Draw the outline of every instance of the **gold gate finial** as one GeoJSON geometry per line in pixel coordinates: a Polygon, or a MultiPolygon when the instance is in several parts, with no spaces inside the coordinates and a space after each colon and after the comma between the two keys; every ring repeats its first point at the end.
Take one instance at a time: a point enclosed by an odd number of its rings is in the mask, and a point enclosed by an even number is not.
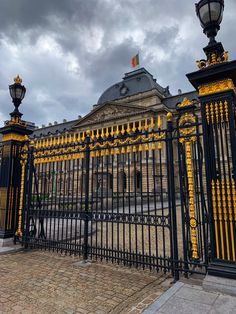
{"type": "Polygon", "coordinates": [[[170,112],[168,112],[166,118],[167,116],[167,121],[170,122],[173,120],[173,114],[170,112]]]}
{"type": "Polygon", "coordinates": [[[178,104],[178,108],[182,108],[192,106],[193,105],[193,101],[192,101],[187,98],[185,96],[181,103],[178,104]]]}

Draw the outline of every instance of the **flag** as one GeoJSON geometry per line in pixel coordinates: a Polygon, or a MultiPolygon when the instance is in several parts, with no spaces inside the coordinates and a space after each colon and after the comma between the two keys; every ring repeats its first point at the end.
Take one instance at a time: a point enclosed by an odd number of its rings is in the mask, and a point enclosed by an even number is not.
{"type": "Polygon", "coordinates": [[[139,65],[139,53],[137,54],[134,56],[133,55],[132,62],[132,67],[137,67],[135,66],[139,65]]]}

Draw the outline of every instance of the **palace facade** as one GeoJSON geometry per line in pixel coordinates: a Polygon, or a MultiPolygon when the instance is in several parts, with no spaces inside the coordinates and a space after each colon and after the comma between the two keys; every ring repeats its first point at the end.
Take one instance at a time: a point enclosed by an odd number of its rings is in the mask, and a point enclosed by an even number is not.
{"type": "MultiPolygon", "coordinates": [[[[96,138],[97,134],[101,135],[105,132],[114,132],[114,136],[121,134],[126,132],[128,127],[137,130],[146,123],[150,124],[151,121],[156,121],[155,129],[165,129],[167,122],[166,117],[168,112],[172,112],[176,116],[176,106],[186,100],[197,102],[197,92],[182,93],[180,90],[178,95],[172,96],[169,91],[169,87],[164,88],[158,84],[151,74],[145,68],[141,68],[125,74],[124,78],[119,82],[113,85],[103,92],[97,103],[87,115],[78,119],[48,126],[36,129],[32,135],[35,142],[63,135],[72,137],[76,134],[84,134],[89,130],[96,138]]],[[[165,143],[160,144],[154,157],[150,152],[148,157],[145,150],[140,151],[138,146],[131,150],[130,154],[118,153],[113,158],[110,154],[101,159],[102,154],[94,156],[92,178],[90,178],[90,190],[102,190],[109,194],[146,193],[146,192],[158,194],[158,190],[162,189],[162,195],[167,189],[167,166],[165,143]]],[[[39,183],[40,187],[40,193],[52,196],[53,193],[71,195],[79,192],[84,195],[84,186],[85,176],[82,163],[76,164],[67,161],[56,170],[51,168],[49,163],[46,169],[45,167],[38,168],[39,183]],[[78,174],[72,178],[75,168],[78,168],[78,174]]],[[[177,148],[174,147],[174,154],[176,158],[176,174],[178,170],[177,159],[177,148]]],[[[178,188],[178,181],[176,185],[178,188]]]]}

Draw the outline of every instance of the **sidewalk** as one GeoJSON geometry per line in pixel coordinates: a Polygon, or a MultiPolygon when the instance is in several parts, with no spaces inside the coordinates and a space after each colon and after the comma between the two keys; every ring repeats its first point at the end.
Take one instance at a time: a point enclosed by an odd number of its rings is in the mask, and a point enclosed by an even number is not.
{"type": "Polygon", "coordinates": [[[230,296],[215,292],[207,292],[203,290],[202,286],[198,285],[181,282],[177,282],[158,299],[143,312],[143,314],[152,314],[156,313],[161,314],[192,314],[190,313],[199,314],[236,314],[236,297],[230,296]]]}

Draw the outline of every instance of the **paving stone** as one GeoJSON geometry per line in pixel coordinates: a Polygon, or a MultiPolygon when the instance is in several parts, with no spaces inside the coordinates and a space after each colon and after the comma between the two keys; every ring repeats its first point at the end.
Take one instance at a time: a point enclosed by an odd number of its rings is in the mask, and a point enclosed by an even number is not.
{"type": "Polygon", "coordinates": [[[203,304],[200,303],[196,304],[191,301],[182,299],[177,297],[172,297],[161,307],[158,313],[172,314],[175,313],[188,314],[192,313],[197,314],[207,314],[211,308],[211,305],[203,304]]]}
{"type": "Polygon", "coordinates": [[[191,301],[195,303],[212,304],[213,304],[216,299],[218,295],[216,293],[212,293],[199,290],[192,287],[187,287],[185,286],[181,288],[176,292],[175,297],[177,297],[185,299],[191,301]]]}
{"type": "Polygon", "coordinates": [[[213,313],[218,314],[218,313],[220,314],[224,313],[225,314],[235,314],[236,312],[236,298],[231,296],[221,295],[219,295],[219,296],[213,305],[213,307],[210,313],[213,314],[213,313]]]}

